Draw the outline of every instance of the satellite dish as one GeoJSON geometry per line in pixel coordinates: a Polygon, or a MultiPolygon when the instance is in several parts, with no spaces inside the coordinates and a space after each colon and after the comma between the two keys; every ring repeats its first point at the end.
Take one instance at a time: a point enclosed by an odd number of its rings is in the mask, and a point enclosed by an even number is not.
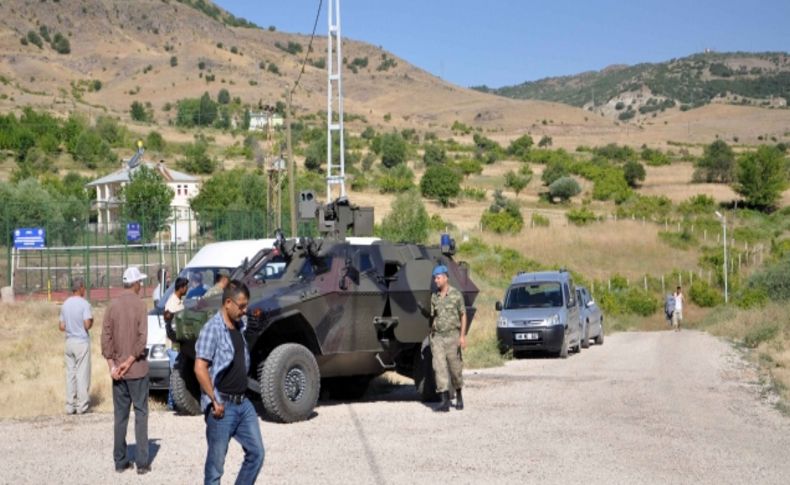
{"type": "Polygon", "coordinates": [[[140,165],[142,161],[142,156],[144,152],[143,144],[142,140],[138,140],[137,145],[138,149],[136,153],[128,160],[127,165],[129,170],[133,169],[140,165]]]}

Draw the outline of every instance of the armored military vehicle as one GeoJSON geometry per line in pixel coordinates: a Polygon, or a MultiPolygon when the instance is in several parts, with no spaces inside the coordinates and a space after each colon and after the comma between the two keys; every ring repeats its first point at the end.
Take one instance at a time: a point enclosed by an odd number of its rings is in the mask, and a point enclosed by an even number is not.
{"type": "MultiPolygon", "coordinates": [[[[370,237],[373,227],[373,208],[360,208],[341,198],[325,205],[316,204],[313,193],[300,193],[300,217],[317,219],[320,237],[289,239],[279,236],[272,249],[262,251],[235,271],[231,278],[243,281],[251,290],[245,335],[252,359],[249,380],[249,390],[260,395],[264,409],[275,421],[290,422],[304,420],[312,415],[322,387],[334,399],[351,399],[361,397],[372,379],[389,369],[411,378],[425,401],[435,399],[435,385],[428,342],[432,267],[440,263],[448,266],[450,283],[463,293],[470,325],[475,313],[474,302],[479,290],[469,277],[467,265],[454,261],[454,242],[443,236],[441,245],[396,244],[370,237]]],[[[194,344],[202,326],[221,305],[221,297],[203,300],[175,317],[175,336],[180,348],[180,355],[170,379],[179,411],[191,414],[199,414],[199,386],[193,372],[195,353],[194,344]]]]}

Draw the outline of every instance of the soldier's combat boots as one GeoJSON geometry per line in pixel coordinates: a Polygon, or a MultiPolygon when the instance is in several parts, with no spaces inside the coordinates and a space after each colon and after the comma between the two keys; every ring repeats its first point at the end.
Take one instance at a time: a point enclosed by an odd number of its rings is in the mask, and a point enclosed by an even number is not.
{"type": "Polygon", "coordinates": [[[457,388],[456,393],[456,402],[455,406],[458,411],[459,409],[459,411],[464,409],[464,405],[462,395],[462,390],[457,388]]]}
{"type": "Polygon", "coordinates": [[[449,412],[450,404],[449,391],[445,391],[440,393],[441,401],[439,406],[434,410],[437,412],[449,412]]]}

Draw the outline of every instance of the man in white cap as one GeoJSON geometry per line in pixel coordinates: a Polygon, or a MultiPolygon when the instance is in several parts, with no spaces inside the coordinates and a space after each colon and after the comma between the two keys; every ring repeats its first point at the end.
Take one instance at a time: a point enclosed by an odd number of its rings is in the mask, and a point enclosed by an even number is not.
{"type": "Polygon", "coordinates": [[[140,298],[141,282],[147,277],[136,267],[128,267],[123,275],[123,283],[124,291],[116,298],[112,300],[104,315],[101,340],[102,354],[107,361],[112,379],[112,387],[114,414],[114,444],[113,455],[116,472],[123,472],[133,466],[127,455],[126,437],[130,408],[134,405],[135,415],[136,463],[138,475],[150,472],[148,437],[148,396],[149,392],[148,365],[145,353],[145,347],[147,339],[147,311],[144,303],[140,298]]]}

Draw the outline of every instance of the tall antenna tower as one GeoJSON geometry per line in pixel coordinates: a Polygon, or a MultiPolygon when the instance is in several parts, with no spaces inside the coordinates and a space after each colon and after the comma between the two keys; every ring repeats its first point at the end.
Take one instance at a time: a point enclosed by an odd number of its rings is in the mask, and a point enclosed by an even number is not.
{"type": "Polygon", "coordinates": [[[339,187],[339,197],[344,197],[346,193],[345,188],[344,137],[342,75],[342,47],[340,15],[340,0],[329,0],[328,5],[327,82],[327,203],[334,199],[333,195],[335,185],[339,187]],[[339,137],[339,160],[336,165],[333,161],[333,143],[335,136],[339,137]]]}

